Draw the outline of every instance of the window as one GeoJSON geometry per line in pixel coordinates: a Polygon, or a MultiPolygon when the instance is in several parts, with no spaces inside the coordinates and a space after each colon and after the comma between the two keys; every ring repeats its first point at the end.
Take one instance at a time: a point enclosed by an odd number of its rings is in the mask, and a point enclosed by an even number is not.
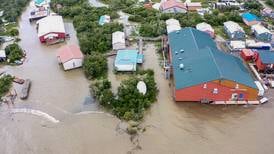
{"type": "Polygon", "coordinates": [[[207,88],[207,84],[205,83],[203,86],[204,90],[205,89],[207,88]]]}
{"type": "Polygon", "coordinates": [[[218,89],[216,88],[213,89],[213,94],[218,94],[218,89]]]}

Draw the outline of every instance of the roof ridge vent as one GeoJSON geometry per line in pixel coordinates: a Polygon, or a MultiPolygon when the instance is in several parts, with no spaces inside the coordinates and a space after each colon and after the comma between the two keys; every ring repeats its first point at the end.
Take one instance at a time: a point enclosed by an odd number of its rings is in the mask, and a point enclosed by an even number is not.
{"type": "Polygon", "coordinates": [[[176,50],[175,52],[176,56],[178,53],[176,50]]]}
{"type": "Polygon", "coordinates": [[[184,49],[181,49],[180,52],[183,53],[184,51],[184,49]]]}
{"type": "Polygon", "coordinates": [[[177,29],[176,34],[179,34],[181,32],[178,30],[177,29]]]}
{"type": "Polygon", "coordinates": [[[182,57],[177,58],[180,60],[182,60],[182,57]]]}

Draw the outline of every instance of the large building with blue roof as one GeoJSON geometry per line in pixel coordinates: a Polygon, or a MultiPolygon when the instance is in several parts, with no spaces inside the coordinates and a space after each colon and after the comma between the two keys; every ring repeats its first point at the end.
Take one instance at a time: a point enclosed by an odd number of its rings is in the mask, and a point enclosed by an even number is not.
{"type": "Polygon", "coordinates": [[[258,91],[253,79],[248,70],[240,59],[227,53],[221,51],[217,48],[216,43],[212,40],[210,36],[193,28],[185,28],[168,34],[170,52],[169,50],[170,60],[174,81],[174,97],[176,101],[199,102],[231,101],[253,101],[257,100],[258,91]]]}

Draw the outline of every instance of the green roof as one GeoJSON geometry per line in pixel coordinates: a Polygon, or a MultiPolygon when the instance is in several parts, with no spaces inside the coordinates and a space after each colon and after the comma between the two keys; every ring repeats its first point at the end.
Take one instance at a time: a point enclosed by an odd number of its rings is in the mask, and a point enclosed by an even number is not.
{"type": "Polygon", "coordinates": [[[169,42],[171,49],[172,62],[175,85],[176,89],[180,89],[192,86],[211,81],[216,80],[222,79],[234,81],[241,84],[254,88],[256,88],[256,86],[246,67],[244,65],[241,59],[229,54],[223,52],[218,50],[215,42],[211,38],[208,34],[199,31],[193,28],[185,28],[178,31],[169,33],[169,42]],[[180,63],[183,68],[184,69],[180,68],[180,63]]]}

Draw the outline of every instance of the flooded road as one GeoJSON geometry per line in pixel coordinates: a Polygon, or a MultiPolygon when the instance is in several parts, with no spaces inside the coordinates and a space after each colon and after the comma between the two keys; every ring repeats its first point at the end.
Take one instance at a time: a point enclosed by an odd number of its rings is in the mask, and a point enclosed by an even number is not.
{"type": "MultiPolygon", "coordinates": [[[[44,118],[28,114],[17,113],[12,115],[6,106],[0,106],[0,151],[4,154],[84,154],[92,153],[99,154],[125,154],[134,148],[127,134],[116,132],[117,126],[120,122],[117,118],[103,112],[91,98],[88,87],[89,83],[85,78],[81,69],[65,72],[58,65],[56,58],[56,51],[62,44],[51,46],[47,46],[41,45],[38,39],[34,25],[30,25],[27,19],[29,13],[32,7],[31,5],[23,14],[20,20],[20,37],[22,40],[20,44],[27,52],[27,61],[21,66],[15,67],[7,66],[0,69],[23,78],[30,78],[33,83],[30,95],[27,101],[23,101],[17,100],[15,108],[27,108],[36,110],[40,110],[55,118],[58,123],[54,123],[44,118]]],[[[146,126],[146,131],[140,135],[138,139],[142,150],[134,150],[133,153],[156,154],[178,154],[185,153],[190,154],[203,153],[218,154],[222,153],[227,154],[272,154],[274,150],[274,124],[273,120],[274,114],[274,107],[272,103],[268,103],[260,106],[214,106],[191,103],[174,103],[172,99],[172,93],[168,81],[164,79],[163,71],[159,65],[158,56],[155,51],[156,50],[153,44],[147,44],[144,51],[145,59],[144,68],[152,68],[155,72],[155,77],[159,90],[158,100],[146,114],[143,125],[146,126]]],[[[118,87],[119,81],[125,77],[112,74],[113,58],[109,58],[109,78],[113,81],[113,88],[118,87]]],[[[66,22],[66,28],[72,37],[67,43],[77,43],[77,39],[71,23],[66,22]]]]}
{"type": "MultiPolygon", "coordinates": [[[[27,17],[34,6],[32,3],[23,13],[19,21],[19,28],[21,41],[19,44],[27,53],[27,59],[23,65],[14,67],[10,66],[4,66],[0,67],[1,71],[5,70],[6,72],[21,78],[28,78],[32,80],[32,85],[29,97],[26,101],[22,101],[17,98],[15,105],[9,108],[5,105],[0,106],[0,151],[4,154],[35,154],[64,153],[68,154],[85,153],[92,151],[95,153],[125,153],[132,148],[127,134],[118,134],[115,130],[117,125],[120,121],[114,117],[101,111],[90,95],[89,88],[89,82],[85,77],[81,69],[74,70],[65,72],[58,64],[56,56],[58,48],[66,43],[50,46],[46,46],[40,44],[34,24],[30,24],[27,17]],[[28,111],[28,113],[20,113],[24,111],[28,111]]],[[[73,26],[69,21],[65,21],[65,28],[72,38],[66,42],[72,44],[78,43],[73,26]]],[[[18,94],[20,91],[20,87],[15,85],[18,94]]]]}

